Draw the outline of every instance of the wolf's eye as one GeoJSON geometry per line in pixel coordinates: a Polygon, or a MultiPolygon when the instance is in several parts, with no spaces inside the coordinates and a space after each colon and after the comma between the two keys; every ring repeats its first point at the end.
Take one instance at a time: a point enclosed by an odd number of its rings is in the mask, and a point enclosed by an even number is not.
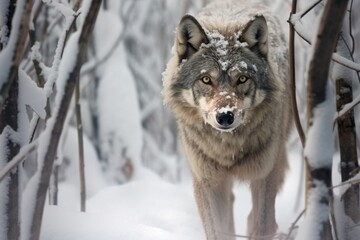
{"type": "Polygon", "coordinates": [[[237,85],[244,83],[248,80],[248,77],[244,76],[246,75],[241,75],[238,79],[237,81],[237,85]]]}
{"type": "Polygon", "coordinates": [[[210,84],[211,82],[211,81],[210,77],[206,76],[205,76],[201,78],[201,81],[206,84],[210,84]]]}

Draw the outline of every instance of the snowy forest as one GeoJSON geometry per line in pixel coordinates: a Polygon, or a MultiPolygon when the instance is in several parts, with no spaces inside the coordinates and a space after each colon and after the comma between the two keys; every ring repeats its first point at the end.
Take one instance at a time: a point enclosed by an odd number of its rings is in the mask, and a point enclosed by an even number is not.
{"type": "MultiPolygon", "coordinates": [[[[184,240],[206,239],[192,191],[191,176],[178,137],[176,123],[170,111],[162,104],[162,74],[172,54],[176,27],[183,15],[189,13],[194,15],[212,0],[0,0],[0,240],[69,240],[76,239],[99,240],[131,239],[184,240]]],[[[293,125],[287,145],[289,166],[284,186],[276,202],[277,233],[271,239],[298,240],[319,239],[352,240],[359,239],[360,229],[359,157],[360,145],[360,68],[360,0],[310,0],[306,1],[286,0],[262,0],[280,20],[288,42],[292,94],[293,125]]],[[[251,198],[247,184],[238,183],[233,188],[235,196],[234,211],[237,239],[246,239],[246,220],[251,207],[251,198]]]]}

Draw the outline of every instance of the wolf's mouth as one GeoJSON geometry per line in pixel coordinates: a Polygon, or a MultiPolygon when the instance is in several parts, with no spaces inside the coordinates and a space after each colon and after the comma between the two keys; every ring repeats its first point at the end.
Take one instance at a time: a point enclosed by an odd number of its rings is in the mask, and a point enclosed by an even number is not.
{"type": "Polygon", "coordinates": [[[232,132],[237,128],[235,127],[215,127],[213,126],[215,129],[220,131],[221,132],[232,132]]]}

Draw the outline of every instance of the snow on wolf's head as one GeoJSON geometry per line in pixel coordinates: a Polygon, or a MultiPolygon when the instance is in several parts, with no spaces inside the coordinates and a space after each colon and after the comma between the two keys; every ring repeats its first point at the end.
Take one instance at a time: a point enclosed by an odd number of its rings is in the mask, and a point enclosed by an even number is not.
{"type": "Polygon", "coordinates": [[[172,76],[166,76],[170,72],[165,72],[164,79],[164,87],[169,92],[164,92],[165,102],[172,106],[175,114],[182,115],[195,120],[208,123],[213,127],[221,131],[231,131],[246,123],[248,118],[257,107],[271,97],[273,86],[273,75],[267,59],[268,49],[268,33],[267,22],[263,16],[255,16],[245,25],[238,29],[232,26],[225,26],[221,29],[219,28],[205,29],[193,16],[185,15],[180,22],[177,29],[175,47],[177,58],[168,64],[168,68],[176,69],[172,76]]]}

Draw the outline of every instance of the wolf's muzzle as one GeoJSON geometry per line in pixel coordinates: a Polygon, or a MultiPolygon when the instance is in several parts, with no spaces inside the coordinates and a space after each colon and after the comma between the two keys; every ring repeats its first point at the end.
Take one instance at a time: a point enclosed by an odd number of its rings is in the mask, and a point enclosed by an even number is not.
{"type": "Polygon", "coordinates": [[[222,127],[227,127],[231,125],[234,121],[234,116],[233,112],[229,111],[225,112],[217,113],[216,116],[216,120],[218,124],[222,127]]]}

